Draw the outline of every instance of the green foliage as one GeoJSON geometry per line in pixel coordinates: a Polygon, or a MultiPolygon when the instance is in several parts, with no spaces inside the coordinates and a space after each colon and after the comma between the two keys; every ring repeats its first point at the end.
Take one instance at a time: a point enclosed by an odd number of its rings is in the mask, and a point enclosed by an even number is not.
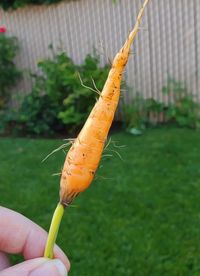
{"type": "MultiPolygon", "coordinates": [[[[12,9],[16,9],[21,7],[25,7],[23,6],[31,4],[34,5],[47,5],[57,3],[63,1],[61,0],[8,0],[0,0],[0,7],[1,7],[5,10],[12,9]]],[[[117,0],[111,0],[114,4],[117,3],[117,0]]],[[[72,1],[78,1],[76,0],[64,0],[69,2],[72,1]]]]}
{"type": "Polygon", "coordinates": [[[126,129],[131,133],[137,135],[137,134],[141,134],[141,130],[145,129],[147,126],[151,125],[155,125],[161,122],[163,120],[161,119],[164,109],[164,105],[161,103],[151,98],[147,99],[145,99],[138,93],[137,92],[135,96],[133,99],[130,104],[124,104],[123,107],[123,120],[125,124],[126,129]]]}
{"type": "Polygon", "coordinates": [[[155,126],[159,124],[159,125],[164,122],[165,122],[165,120],[166,114],[165,116],[166,107],[164,103],[159,102],[152,98],[150,98],[145,100],[145,105],[147,113],[147,119],[146,123],[147,125],[151,125],[155,126]]]}
{"type": "Polygon", "coordinates": [[[43,4],[50,4],[59,2],[62,0],[13,0],[9,1],[5,0],[0,0],[0,6],[5,10],[7,10],[11,8],[12,9],[16,9],[24,6],[28,4],[40,5],[43,4]]]}
{"type": "Polygon", "coordinates": [[[9,134],[13,133],[13,128],[15,128],[15,121],[17,113],[17,112],[10,108],[5,108],[1,110],[0,111],[0,135],[11,135],[9,134]]]}
{"type": "Polygon", "coordinates": [[[168,120],[176,122],[179,126],[183,127],[200,128],[200,104],[196,101],[195,101],[193,96],[192,95],[188,93],[188,91],[186,87],[183,83],[175,81],[174,79],[169,78],[167,85],[163,87],[163,93],[164,93],[171,96],[172,98],[172,102],[169,106],[167,111],[166,114],[168,120]]]}
{"type": "Polygon", "coordinates": [[[14,58],[15,58],[19,48],[18,42],[16,37],[9,37],[2,33],[0,33],[0,109],[1,109],[5,108],[11,96],[10,89],[15,86],[16,82],[20,79],[21,75],[21,73],[17,68],[14,62],[14,58]]]}
{"type": "Polygon", "coordinates": [[[127,105],[125,104],[123,109],[124,113],[124,117],[125,125],[128,131],[132,133],[134,129],[143,129],[147,126],[152,125],[157,125],[165,122],[170,123],[174,123],[181,127],[188,127],[196,129],[200,129],[200,105],[188,91],[184,84],[173,79],[169,78],[166,86],[164,86],[162,90],[163,94],[167,94],[171,98],[171,102],[167,105],[163,103],[159,102],[152,98],[148,99],[144,99],[139,93],[134,97],[131,103],[127,105]]]}
{"type": "Polygon", "coordinates": [[[185,95],[188,93],[186,86],[181,82],[169,77],[167,81],[167,85],[165,86],[163,86],[162,90],[163,94],[169,95],[172,96],[175,101],[179,100],[180,99],[185,95]]]}
{"type": "Polygon", "coordinates": [[[78,71],[84,84],[84,85],[91,86],[95,83],[97,89],[102,89],[108,73],[108,67],[107,65],[102,68],[99,65],[99,59],[95,56],[87,55],[82,65],[75,65],[71,59],[63,52],[60,53],[56,54],[55,53],[52,59],[47,59],[41,60],[38,64],[41,73],[32,75],[35,81],[35,82],[32,92],[27,96],[24,99],[18,113],[20,115],[15,115],[16,126],[15,129],[23,133],[51,135],[55,132],[61,132],[65,127],[65,132],[75,132],[84,122],[96,100],[97,94],[89,89],[83,86],[78,76],[78,71]]]}
{"type": "Polygon", "coordinates": [[[145,105],[148,113],[149,112],[153,112],[157,114],[160,114],[158,113],[163,112],[164,106],[165,105],[161,103],[152,98],[147,98],[149,99],[145,100],[145,105]]]}
{"type": "Polygon", "coordinates": [[[185,96],[174,104],[169,105],[169,108],[167,112],[167,118],[171,121],[175,121],[179,126],[195,128],[195,129],[200,128],[200,121],[199,110],[200,112],[199,106],[200,108],[199,103],[198,103],[194,101],[192,96],[185,96]]]}
{"type": "Polygon", "coordinates": [[[83,124],[87,117],[98,96],[98,91],[102,89],[108,75],[109,68],[107,65],[101,69],[99,66],[99,61],[97,57],[93,57],[90,55],[88,55],[85,60],[83,64],[74,68],[80,73],[81,81],[77,74],[67,75],[67,83],[70,88],[70,93],[64,100],[64,111],[59,112],[59,118],[66,124],[73,129],[77,128],[83,124]],[[87,86],[93,88],[97,93],[87,88],[87,86]],[[79,82],[83,82],[84,86],[79,82]]]}
{"type": "Polygon", "coordinates": [[[57,118],[57,113],[58,111],[54,105],[49,95],[40,95],[36,92],[34,90],[31,94],[25,97],[19,111],[15,116],[16,120],[15,132],[23,134],[28,134],[26,133],[41,135],[39,134],[48,135],[46,136],[52,135],[55,131],[59,131],[62,126],[60,122],[57,118]]]}
{"type": "Polygon", "coordinates": [[[146,126],[145,125],[147,118],[146,102],[145,101],[139,94],[140,93],[136,93],[136,95],[133,99],[129,104],[124,104],[123,109],[123,119],[125,123],[125,126],[127,129],[129,131],[134,128],[138,129],[142,129],[146,126]]]}

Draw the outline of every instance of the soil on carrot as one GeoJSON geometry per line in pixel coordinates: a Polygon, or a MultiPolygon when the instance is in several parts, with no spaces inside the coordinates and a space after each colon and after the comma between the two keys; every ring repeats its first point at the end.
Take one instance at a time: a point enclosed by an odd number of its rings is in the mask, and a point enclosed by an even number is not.
{"type": "MultiPolygon", "coordinates": [[[[67,209],[63,219],[58,237],[58,243],[66,253],[71,261],[71,275],[91,276],[108,275],[135,275],[139,276],[160,275],[200,275],[200,248],[199,244],[200,236],[200,203],[199,199],[200,189],[200,150],[199,133],[192,130],[172,128],[161,128],[146,131],[141,137],[134,137],[123,132],[116,132],[112,134],[112,141],[117,141],[116,145],[127,145],[117,149],[122,157],[123,161],[111,150],[110,145],[97,173],[97,177],[90,187],[74,201],[73,206],[67,209]],[[110,153],[114,156],[109,157],[110,153]]],[[[51,175],[60,172],[65,156],[62,151],[55,153],[45,163],[40,162],[47,154],[62,144],[63,140],[47,140],[0,138],[0,204],[20,212],[48,230],[53,212],[58,201],[59,177],[51,175]]]]}

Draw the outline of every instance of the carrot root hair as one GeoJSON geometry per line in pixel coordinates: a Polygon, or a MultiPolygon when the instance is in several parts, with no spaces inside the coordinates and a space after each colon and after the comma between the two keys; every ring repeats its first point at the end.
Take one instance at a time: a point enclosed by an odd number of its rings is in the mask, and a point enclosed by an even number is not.
{"type": "Polygon", "coordinates": [[[73,143],[72,139],[64,139],[67,140],[71,140],[67,143],[62,144],[60,147],[59,147],[54,150],[45,157],[42,161],[42,164],[44,162],[51,156],[57,152],[61,150],[64,150],[65,149],[72,144],[73,144],[73,143]]]}

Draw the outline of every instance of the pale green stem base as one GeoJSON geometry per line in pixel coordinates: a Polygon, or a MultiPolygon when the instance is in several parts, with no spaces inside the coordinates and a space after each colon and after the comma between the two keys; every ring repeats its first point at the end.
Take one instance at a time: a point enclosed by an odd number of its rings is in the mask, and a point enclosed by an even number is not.
{"type": "Polygon", "coordinates": [[[48,258],[53,259],[54,256],[53,251],[54,247],[58,232],[61,220],[64,213],[65,208],[64,207],[61,203],[58,203],[58,204],[53,215],[53,216],[50,227],[49,232],[48,238],[46,244],[45,250],[44,253],[44,257],[48,258]]]}

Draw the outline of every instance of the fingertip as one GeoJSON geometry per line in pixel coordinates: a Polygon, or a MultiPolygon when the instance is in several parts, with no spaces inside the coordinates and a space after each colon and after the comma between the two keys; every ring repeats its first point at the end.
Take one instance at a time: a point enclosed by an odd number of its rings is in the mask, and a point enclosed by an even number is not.
{"type": "Polygon", "coordinates": [[[21,275],[38,276],[66,276],[68,275],[67,269],[64,263],[59,259],[53,259],[53,260],[45,258],[37,258],[35,259],[29,260],[18,264],[9,268],[6,269],[1,272],[0,271],[0,275],[5,276],[18,275],[23,276],[21,275]]]}
{"type": "Polygon", "coordinates": [[[44,263],[43,264],[32,271],[31,271],[29,275],[32,276],[42,276],[40,275],[46,276],[50,276],[48,275],[55,276],[67,276],[68,274],[66,267],[62,262],[60,259],[53,259],[55,260],[50,260],[44,263]]]}
{"type": "Polygon", "coordinates": [[[57,245],[55,245],[54,253],[54,257],[57,259],[59,259],[63,262],[67,269],[68,272],[70,269],[70,265],[71,267],[69,259],[67,257],[60,247],[57,245]]]}
{"type": "Polygon", "coordinates": [[[3,270],[3,272],[0,272],[0,275],[6,276],[15,275],[30,275],[31,271],[33,271],[44,264],[44,263],[50,261],[46,258],[34,258],[36,259],[29,260],[18,264],[3,270]]]}
{"type": "Polygon", "coordinates": [[[58,271],[60,276],[65,276],[69,273],[68,272],[65,265],[62,263],[60,259],[54,259],[51,263],[51,265],[55,266],[57,270],[58,271]]]}

